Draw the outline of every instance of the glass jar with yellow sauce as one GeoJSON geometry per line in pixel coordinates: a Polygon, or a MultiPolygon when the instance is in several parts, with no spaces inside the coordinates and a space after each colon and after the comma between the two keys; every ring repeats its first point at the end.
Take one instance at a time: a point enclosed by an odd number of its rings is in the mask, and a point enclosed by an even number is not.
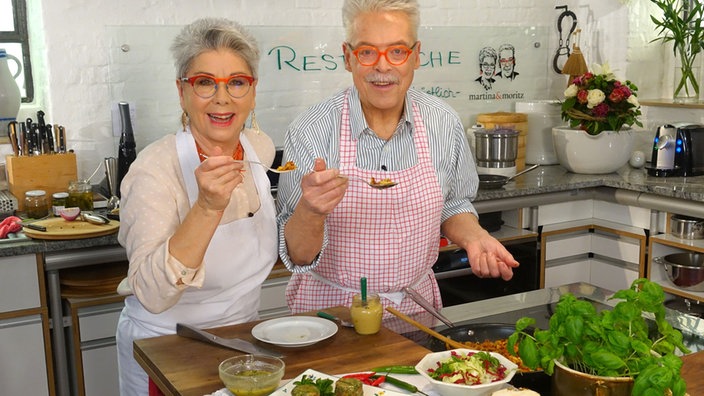
{"type": "Polygon", "coordinates": [[[87,180],[74,180],[69,183],[66,207],[77,207],[81,209],[81,211],[92,211],[94,208],[92,187],[87,180]]]}
{"type": "Polygon", "coordinates": [[[350,309],[351,318],[356,332],[361,335],[368,335],[378,333],[381,327],[383,313],[383,309],[379,295],[375,294],[368,294],[365,303],[359,294],[355,294],[353,297],[352,305],[350,309]]]}

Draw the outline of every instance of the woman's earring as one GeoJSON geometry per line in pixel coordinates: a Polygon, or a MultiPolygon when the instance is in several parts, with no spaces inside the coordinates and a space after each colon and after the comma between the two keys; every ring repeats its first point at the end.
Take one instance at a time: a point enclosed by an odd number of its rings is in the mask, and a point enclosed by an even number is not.
{"type": "Polygon", "coordinates": [[[251,129],[253,129],[257,134],[261,133],[261,130],[258,124],[256,119],[256,115],[254,110],[252,110],[251,119],[251,129]]]}
{"type": "Polygon", "coordinates": [[[186,127],[190,124],[190,120],[187,112],[184,110],[181,117],[181,121],[183,128],[184,133],[186,131],[186,127]]]}

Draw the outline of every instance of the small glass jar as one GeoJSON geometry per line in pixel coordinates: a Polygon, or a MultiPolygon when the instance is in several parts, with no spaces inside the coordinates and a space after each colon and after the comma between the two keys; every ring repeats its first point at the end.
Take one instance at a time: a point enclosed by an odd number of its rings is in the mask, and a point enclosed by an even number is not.
{"type": "Polygon", "coordinates": [[[66,207],[79,207],[83,211],[92,211],[94,208],[92,187],[87,180],[74,180],[69,183],[66,207]]]}
{"type": "Polygon", "coordinates": [[[35,219],[46,217],[48,214],[48,204],[46,196],[46,192],[43,190],[30,190],[25,193],[25,210],[27,217],[35,219]]]}
{"type": "Polygon", "coordinates": [[[67,199],[69,195],[67,192],[57,192],[52,195],[52,214],[57,217],[61,215],[60,214],[61,210],[65,208],[67,203],[67,199]]]}
{"type": "Polygon", "coordinates": [[[379,295],[375,294],[371,294],[367,295],[366,302],[362,300],[361,295],[355,294],[353,297],[352,305],[350,309],[350,313],[356,332],[361,335],[367,335],[379,333],[381,327],[383,312],[382,304],[379,295]]]}

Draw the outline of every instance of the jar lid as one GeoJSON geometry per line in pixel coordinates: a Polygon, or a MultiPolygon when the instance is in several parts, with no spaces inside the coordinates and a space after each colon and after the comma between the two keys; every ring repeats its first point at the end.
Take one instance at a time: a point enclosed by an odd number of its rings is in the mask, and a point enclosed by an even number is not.
{"type": "Polygon", "coordinates": [[[46,195],[46,192],[43,190],[30,190],[25,193],[25,196],[32,197],[38,197],[46,195]]]}
{"type": "Polygon", "coordinates": [[[57,192],[52,195],[53,198],[66,198],[70,195],[66,192],[57,192]]]}

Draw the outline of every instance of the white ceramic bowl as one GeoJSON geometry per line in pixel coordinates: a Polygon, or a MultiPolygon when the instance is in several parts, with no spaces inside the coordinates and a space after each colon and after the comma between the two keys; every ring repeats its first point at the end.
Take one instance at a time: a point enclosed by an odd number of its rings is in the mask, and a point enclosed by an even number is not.
{"type": "Polygon", "coordinates": [[[453,351],[459,354],[464,354],[481,351],[469,349],[455,349],[427,354],[416,366],[417,371],[430,382],[436,392],[443,396],[483,396],[488,395],[504,387],[512,378],[518,369],[517,365],[500,354],[491,351],[490,354],[498,359],[507,369],[507,375],[503,380],[486,384],[474,385],[467,385],[447,383],[431,378],[426,370],[437,368],[437,363],[449,359],[453,351]]]}

